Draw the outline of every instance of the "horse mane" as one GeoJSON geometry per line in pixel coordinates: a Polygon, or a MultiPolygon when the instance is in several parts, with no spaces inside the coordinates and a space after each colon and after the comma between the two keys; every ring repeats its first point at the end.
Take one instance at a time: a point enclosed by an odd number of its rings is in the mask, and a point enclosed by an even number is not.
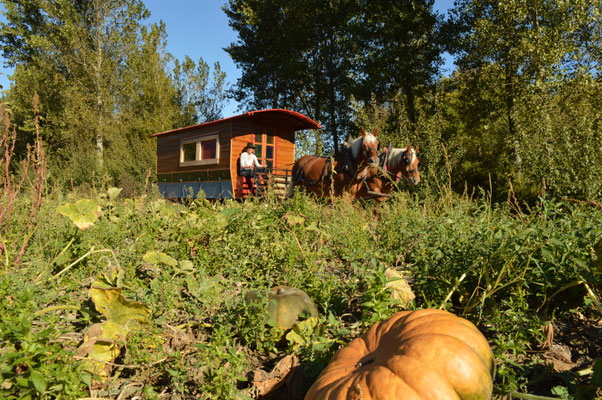
{"type": "MultiPolygon", "coordinates": [[[[392,148],[389,152],[388,163],[387,167],[392,170],[395,169],[400,169],[403,165],[402,161],[406,152],[406,148],[392,148]]],[[[411,148],[410,154],[411,158],[411,162],[413,162],[416,155],[414,148],[411,148]]]]}
{"type": "Polygon", "coordinates": [[[362,142],[363,140],[370,141],[372,140],[375,141],[377,140],[375,136],[371,133],[366,133],[365,137],[361,137],[361,136],[357,138],[351,143],[349,147],[351,150],[352,157],[356,160],[358,159],[359,155],[360,155],[362,142]]]}

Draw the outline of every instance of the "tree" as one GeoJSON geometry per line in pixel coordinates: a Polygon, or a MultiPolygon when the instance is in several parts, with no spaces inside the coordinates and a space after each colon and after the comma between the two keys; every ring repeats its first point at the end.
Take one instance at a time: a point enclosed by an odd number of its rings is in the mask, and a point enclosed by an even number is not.
{"type": "Polygon", "coordinates": [[[351,126],[351,110],[349,97],[354,81],[352,74],[352,62],[354,57],[353,40],[349,27],[357,9],[355,0],[306,0],[302,1],[278,0],[263,1],[255,0],[231,0],[224,8],[233,29],[238,32],[239,40],[225,49],[243,72],[232,93],[235,99],[251,108],[294,108],[322,122],[330,138],[330,147],[337,153],[340,140],[351,126]]]}
{"type": "Polygon", "coordinates": [[[439,31],[442,20],[433,10],[433,0],[394,2],[383,0],[363,0],[361,4],[364,16],[355,23],[361,45],[362,52],[358,59],[360,63],[359,70],[362,78],[361,89],[357,93],[358,99],[367,102],[373,100],[370,96],[375,95],[376,101],[382,104],[392,101],[401,94],[404,98],[405,117],[410,121],[410,130],[414,131],[414,126],[417,120],[416,109],[417,98],[424,95],[433,85],[442,63],[439,31]]]}
{"type": "MultiPolygon", "coordinates": [[[[565,138],[585,143],[595,143],[598,101],[589,102],[587,108],[574,102],[579,98],[572,95],[574,89],[582,91],[580,95],[590,98],[592,89],[599,88],[595,80],[599,71],[594,67],[597,54],[592,43],[600,34],[601,2],[541,0],[527,2],[518,0],[462,0],[456,4],[452,22],[459,41],[452,47],[457,57],[458,70],[454,78],[459,92],[459,110],[462,121],[462,131],[456,134],[465,137],[467,155],[465,171],[482,171],[470,183],[487,186],[488,175],[493,175],[495,185],[504,185],[510,179],[522,182],[525,187],[538,185],[542,178],[555,182],[554,188],[558,191],[568,188],[567,182],[576,180],[566,171],[552,172],[550,165],[563,164],[560,155],[584,159],[585,154],[579,155],[562,140],[558,140],[561,131],[565,138]],[[587,122],[577,130],[577,124],[568,124],[579,113],[587,122]]],[[[592,145],[582,148],[590,162],[600,165],[599,146],[592,145]]],[[[599,178],[582,174],[582,178],[599,182],[599,178]]],[[[574,168],[584,171],[591,169],[592,165],[585,168],[574,168]]]]}
{"type": "Polygon", "coordinates": [[[254,107],[263,106],[295,107],[322,122],[330,138],[331,146],[337,153],[339,144],[348,133],[356,135],[352,118],[352,97],[367,104],[375,94],[380,103],[390,102],[399,98],[400,91],[405,97],[405,111],[412,124],[416,121],[415,98],[432,84],[440,62],[440,52],[436,34],[439,21],[433,12],[431,0],[416,2],[401,2],[354,0],[305,0],[301,1],[279,0],[262,1],[256,0],[232,0],[223,8],[230,19],[230,24],[239,34],[239,40],[226,49],[243,71],[233,93],[238,101],[244,101],[254,107]]]}
{"type": "Polygon", "coordinates": [[[186,56],[182,62],[175,60],[175,65],[173,74],[180,103],[185,114],[188,125],[195,123],[216,120],[222,118],[222,112],[226,98],[225,87],[226,74],[222,71],[219,63],[215,63],[212,76],[210,73],[210,66],[201,58],[196,64],[190,57],[186,56]]]}
{"type": "Polygon", "coordinates": [[[13,79],[15,83],[6,98],[26,142],[31,140],[30,103],[34,90],[40,93],[42,136],[49,145],[49,163],[58,174],[66,175],[76,183],[90,181],[93,175],[107,174],[114,178],[132,176],[139,181],[154,164],[154,149],[149,134],[206,118],[220,117],[223,105],[225,77],[217,65],[212,81],[208,76],[208,66],[200,59],[199,70],[181,74],[181,64],[165,51],[167,33],[163,23],[146,26],[143,22],[149,15],[141,0],[18,0],[1,0],[5,6],[7,22],[0,25],[0,43],[4,56],[15,68],[13,79]],[[185,79],[197,79],[193,85],[185,79]]]}
{"type": "MultiPolygon", "coordinates": [[[[119,93],[124,89],[124,82],[121,77],[128,55],[136,50],[140,21],[150,15],[139,0],[120,0],[116,1],[94,0],[69,1],[65,0],[42,1],[33,0],[23,3],[13,0],[3,0],[5,6],[8,23],[2,25],[0,39],[3,43],[2,50],[11,63],[38,70],[41,75],[50,70],[62,81],[57,93],[52,93],[54,99],[42,98],[42,102],[60,103],[65,111],[59,113],[65,128],[66,140],[78,146],[79,154],[89,154],[87,143],[94,143],[96,168],[102,172],[105,155],[105,146],[115,133],[113,119],[116,107],[114,94],[119,93]]],[[[37,85],[43,86],[43,76],[38,76],[37,85]]]]}

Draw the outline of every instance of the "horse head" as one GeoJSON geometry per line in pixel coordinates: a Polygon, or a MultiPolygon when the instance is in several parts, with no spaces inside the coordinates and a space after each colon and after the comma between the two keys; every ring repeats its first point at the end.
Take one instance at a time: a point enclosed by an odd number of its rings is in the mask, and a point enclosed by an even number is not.
{"type": "Polygon", "coordinates": [[[403,176],[410,181],[413,185],[417,185],[420,181],[419,168],[419,164],[420,162],[417,156],[419,149],[418,145],[414,150],[409,144],[402,154],[402,163],[404,168],[401,171],[403,176]]]}
{"type": "Polygon", "coordinates": [[[361,132],[361,136],[353,141],[350,146],[352,156],[359,167],[368,166],[372,168],[377,168],[379,164],[378,151],[379,143],[377,137],[377,128],[374,129],[373,133],[366,133],[362,127],[361,132]]]}

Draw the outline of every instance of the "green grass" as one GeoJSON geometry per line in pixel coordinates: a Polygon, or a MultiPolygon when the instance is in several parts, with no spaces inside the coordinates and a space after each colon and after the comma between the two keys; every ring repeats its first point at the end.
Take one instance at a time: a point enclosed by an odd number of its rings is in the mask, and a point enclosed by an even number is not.
{"type": "MultiPolygon", "coordinates": [[[[46,196],[29,246],[21,264],[0,266],[0,350],[1,398],[78,398],[95,394],[104,397],[135,394],[150,398],[241,399],[251,395],[249,373],[261,367],[269,370],[282,356],[295,353],[301,359],[305,391],[338,347],[400,309],[385,287],[384,269],[390,266],[411,276],[416,297],[409,308],[443,307],[474,322],[488,338],[498,361],[495,392],[499,395],[513,391],[552,395],[551,390],[575,397],[587,390],[588,378],[555,374],[535,351],[544,338],[542,327],[545,321],[562,321],[577,313],[589,319],[601,316],[580,281],[599,288],[602,273],[589,265],[595,256],[592,248],[602,237],[602,212],[596,208],[546,200],[524,213],[509,206],[457,197],[399,193],[375,214],[371,205],[338,200],[333,204],[316,202],[301,193],[284,203],[277,200],[213,203],[202,200],[174,203],[157,198],[112,200],[95,192],[87,194],[55,194],[46,196]],[[116,270],[125,298],[147,304],[153,312],[147,324],[131,331],[106,383],[100,384],[72,358],[88,327],[102,319],[87,295],[92,282],[116,270]],[[283,340],[244,299],[249,290],[266,289],[276,285],[295,286],[307,292],[321,311],[317,329],[305,331],[302,343],[283,340]],[[83,198],[91,198],[103,206],[98,219],[83,232],[56,208],[83,198]],[[143,257],[152,250],[168,255],[173,261],[147,262],[143,257]]],[[[21,207],[7,240],[16,238],[19,223],[26,218],[26,207],[21,207]]]]}

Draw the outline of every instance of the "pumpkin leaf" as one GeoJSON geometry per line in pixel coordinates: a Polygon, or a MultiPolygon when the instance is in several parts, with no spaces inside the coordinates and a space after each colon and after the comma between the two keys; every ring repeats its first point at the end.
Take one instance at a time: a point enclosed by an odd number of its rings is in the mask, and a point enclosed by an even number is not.
{"type": "Polygon", "coordinates": [[[312,337],[319,334],[319,321],[317,317],[311,317],[294,325],[291,330],[285,336],[291,346],[295,349],[298,347],[302,347],[310,344],[313,342],[312,337]]]}
{"type": "Polygon", "coordinates": [[[178,264],[178,268],[179,272],[185,273],[189,273],[194,272],[194,265],[191,261],[187,260],[180,260],[178,264]]]}
{"type": "Polygon", "coordinates": [[[200,301],[204,303],[219,299],[221,292],[218,284],[220,280],[216,278],[200,276],[196,278],[192,278],[187,281],[187,286],[190,293],[196,298],[200,301]]]}
{"type": "Polygon", "coordinates": [[[174,267],[178,264],[177,260],[170,256],[162,252],[156,251],[148,251],[143,257],[143,259],[146,263],[157,266],[162,264],[174,267]]]}
{"type": "Polygon", "coordinates": [[[146,322],[151,312],[148,306],[138,302],[128,300],[123,297],[121,288],[114,287],[110,287],[103,283],[98,281],[93,283],[89,291],[89,295],[94,303],[97,310],[106,317],[108,321],[122,328],[119,334],[124,339],[134,323],[142,323],[146,322]]]}
{"type": "Polygon", "coordinates": [[[87,199],[82,199],[73,204],[74,203],[68,203],[58,207],[57,211],[61,214],[68,217],[79,229],[84,230],[93,225],[100,214],[101,207],[93,200],[87,199]]]}
{"type": "Polygon", "coordinates": [[[283,218],[286,220],[289,226],[299,225],[303,225],[305,219],[303,216],[295,215],[291,213],[286,213],[283,218]]]}
{"type": "Polygon", "coordinates": [[[113,265],[111,264],[108,272],[103,272],[98,275],[98,282],[104,283],[105,285],[110,286],[116,287],[120,286],[122,280],[124,275],[123,269],[118,265],[113,265]]]}
{"type": "Polygon", "coordinates": [[[111,201],[117,198],[120,194],[123,189],[121,188],[112,187],[107,190],[107,195],[110,201],[111,201]]]}
{"type": "Polygon", "coordinates": [[[121,288],[112,286],[108,281],[114,281],[119,276],[117,272],[108,277],[104,274],[104,278],[94,282],[89,291],[89,295],[98,311],[106,317],[106,321],[92,325],[85,334],[83,343],[75,354],[84,359],[84,370],[99,376],[103,383],[110,375],[112,365],[110,364],[120,353],[128,333],[140,323],[146,322],[151,312],[149,307],[141,303],[127,300],[123,297],[121,288]]]}
{"type": "Polygon", "coordinates": [[[115,360],[119,355],[121,351],[121,347],[120,342],[115,338],[119,337],[119,328],[114,324],[106,322],[94,324],[88,329],[84,335],[84,341],[75,354],[80,357],[84,357],[83,369],[93,374],[98,375],[103,382],[109,377],[112,367],[109,363],[115,360]]]}

